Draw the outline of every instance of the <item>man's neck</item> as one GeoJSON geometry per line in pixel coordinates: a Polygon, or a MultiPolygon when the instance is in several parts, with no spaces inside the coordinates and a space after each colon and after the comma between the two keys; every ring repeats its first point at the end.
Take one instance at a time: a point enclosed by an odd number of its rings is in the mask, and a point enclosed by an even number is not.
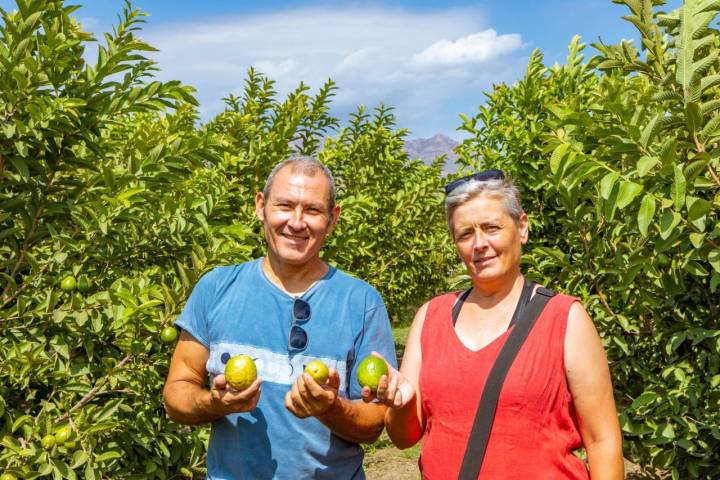
{"type": "Polygon", "coordinates": [[[326,274],[329,268],[319,257],[312,261],[302,265],[291,265],[278,261],[269,254],[263,259],[262,268],[267,278],[276,286],[287,293],[292,296],[297,296],[301,295],[326,274]]]}

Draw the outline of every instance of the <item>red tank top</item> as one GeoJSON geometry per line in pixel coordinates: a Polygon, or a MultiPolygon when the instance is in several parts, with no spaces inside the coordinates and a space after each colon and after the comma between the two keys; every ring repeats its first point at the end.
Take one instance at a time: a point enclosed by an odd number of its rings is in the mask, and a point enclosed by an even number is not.
{"type": "MultiPolygon", "coordinates": [[[[570,392],[567,385],[564,366],[564,341],[569,309],[576,298],[557,294],[547,304],[509,370],[500,395],[496,413],[479,479],[590,479],[584,463],[572,453],[582,445],[570,392]]],[[[508,335],[509,330],[478,351],[469,350],[457,336],[452,323],[451,310],[459,293],[451,293],[434,298],[429,304],[421,336],[422,365],[419,385],[426,428],[419,462],[423,478],[432,480],[457,478],[469,435],[486,378],[508,335]]]]}

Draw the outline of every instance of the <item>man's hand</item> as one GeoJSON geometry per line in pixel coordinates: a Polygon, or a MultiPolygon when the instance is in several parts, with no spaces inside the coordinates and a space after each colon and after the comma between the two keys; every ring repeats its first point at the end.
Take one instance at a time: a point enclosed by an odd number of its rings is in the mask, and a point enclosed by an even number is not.
{"type": "Polygon", "coordinates": [[[309,374],[305,373],[298,376],[290,391],[285,395],[285,406],[292,414],[299,418],[306,418],[310,416],[319,416],[328,412],[336,402],[338,398],[338,390],[340,381],[338,373],[335,368],[330,368],[328,381],[323,385],[318,385],[315,381],[309,374]]]}
{"type": "Polygon", "coordinates": [[[226,415],[233,413],[248,412],[255,408],[259,400],[261,391],[260,387],[262,380],[258,378],[245,390],[239,391],[230,388],[225,379],[224,375],[221,374],[214,377],[210,390],[211,398],[211,407],[217,414],[226,415]]]}

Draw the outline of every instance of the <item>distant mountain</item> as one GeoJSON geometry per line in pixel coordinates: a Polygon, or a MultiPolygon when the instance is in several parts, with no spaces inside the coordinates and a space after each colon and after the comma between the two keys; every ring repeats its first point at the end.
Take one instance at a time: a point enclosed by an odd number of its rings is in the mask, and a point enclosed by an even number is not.
{"type": "Polygon", "coordinates": [[[423,160],[428,166],[437,157],[443,154],[447,154],[444,170],[446,172],[454,172],[457,168],[454,163],[458,156],[453,150],[459,143],[447,136],[442,134],[437,134],[429,138],[410,139],[405,142],[405,149],[412,159],[418,158],[423,160]]]}

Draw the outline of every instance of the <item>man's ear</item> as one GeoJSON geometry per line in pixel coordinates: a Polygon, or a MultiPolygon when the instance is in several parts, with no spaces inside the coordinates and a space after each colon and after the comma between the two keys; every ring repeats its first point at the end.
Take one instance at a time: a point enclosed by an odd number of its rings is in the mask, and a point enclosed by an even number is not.
{"type": "Polygon", "coordinates": [[[341,206],[337,205],[331,210],[330,215],[330,224],[328,230],[328,234],[332,232],[334,229],[339,219],[341,211],[341,206]]]}
{"type": "Polygon", "coordinates": [[[264,214],[265,200],[264,196],[262,192],[257,192],[255,198],[255,211],[256,215],[260,222],[264,222],[264,214]]]}

